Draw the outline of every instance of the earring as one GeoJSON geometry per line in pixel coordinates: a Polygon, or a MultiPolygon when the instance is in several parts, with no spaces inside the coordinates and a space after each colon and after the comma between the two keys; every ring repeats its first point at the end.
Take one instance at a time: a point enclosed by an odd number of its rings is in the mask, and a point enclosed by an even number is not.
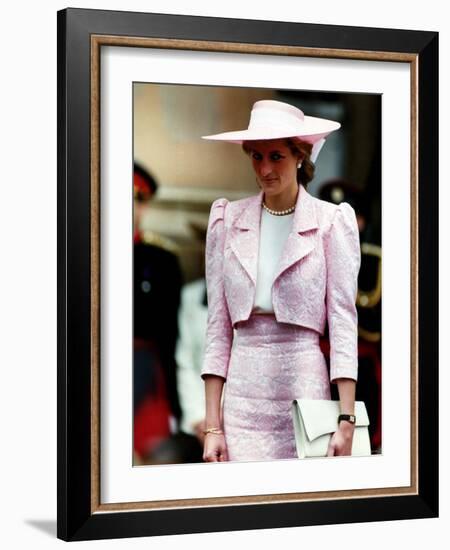
{"type": "Polygon", "coordinates": [[[297,165],[298,170],[300,167],[301,169],[302,164],[301,160],[297,165]]]}

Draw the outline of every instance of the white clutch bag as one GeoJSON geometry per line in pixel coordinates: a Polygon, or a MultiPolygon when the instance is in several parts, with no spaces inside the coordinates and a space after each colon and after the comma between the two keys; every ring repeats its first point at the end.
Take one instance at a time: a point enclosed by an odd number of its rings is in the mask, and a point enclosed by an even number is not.
{"type": "MultiPolygon", "coordinates": [[[[339,428],[337,420],[340,413],[340,402],[333,400],[323,400],[299,399],[293,401],[292,406],[293,420],[298,458],[319,457],[326,457],[329,441],[334,432],[339,428]]],[[[371,448],[368,427],[370,422],[364,402],[356,400],[355,405],[356,421],[352,445],[352,456],[371,456],[371,448]]]]}

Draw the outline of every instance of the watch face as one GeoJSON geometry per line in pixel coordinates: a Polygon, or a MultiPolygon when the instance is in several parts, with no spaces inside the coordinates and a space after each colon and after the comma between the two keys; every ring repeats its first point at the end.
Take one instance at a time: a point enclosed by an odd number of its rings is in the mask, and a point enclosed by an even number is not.
{"type": "Polygon", "coordinates": [[[342,420],[346,420],[352,423],[356,423],[356,419],[355,415],[341,415],[340,417],[340,421],[342,420]]]}

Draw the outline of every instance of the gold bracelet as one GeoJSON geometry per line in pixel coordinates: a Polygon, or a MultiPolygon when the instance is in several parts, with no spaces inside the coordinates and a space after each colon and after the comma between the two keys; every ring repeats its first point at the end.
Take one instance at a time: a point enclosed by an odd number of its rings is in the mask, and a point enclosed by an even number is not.
{"type": "Polygon", "coordinates": [[[219,435],[221,435],[224,433],[220,428],[216,428],[215,427],[206,429],[203,432],[205,436],[207,433],[211,433],[219,435]]]}

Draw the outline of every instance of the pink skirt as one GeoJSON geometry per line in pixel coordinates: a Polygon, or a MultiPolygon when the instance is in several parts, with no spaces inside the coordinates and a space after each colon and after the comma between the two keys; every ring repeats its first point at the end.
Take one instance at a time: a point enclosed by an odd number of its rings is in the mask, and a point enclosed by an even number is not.
{"type": "Polygon", "coordinates": [[[252,314],[248,321],[239,323],[235,329],[233,344],[223,399],[223,422],[229,461],[243,461],[288,459],[297,457],[291,410],[292,400],[296,398],[330,399],[330,381],[325,359],[319,347],[319,334],[314,330],[290,324],[278,323],[273,315],[263,314],[252,314]]]}

